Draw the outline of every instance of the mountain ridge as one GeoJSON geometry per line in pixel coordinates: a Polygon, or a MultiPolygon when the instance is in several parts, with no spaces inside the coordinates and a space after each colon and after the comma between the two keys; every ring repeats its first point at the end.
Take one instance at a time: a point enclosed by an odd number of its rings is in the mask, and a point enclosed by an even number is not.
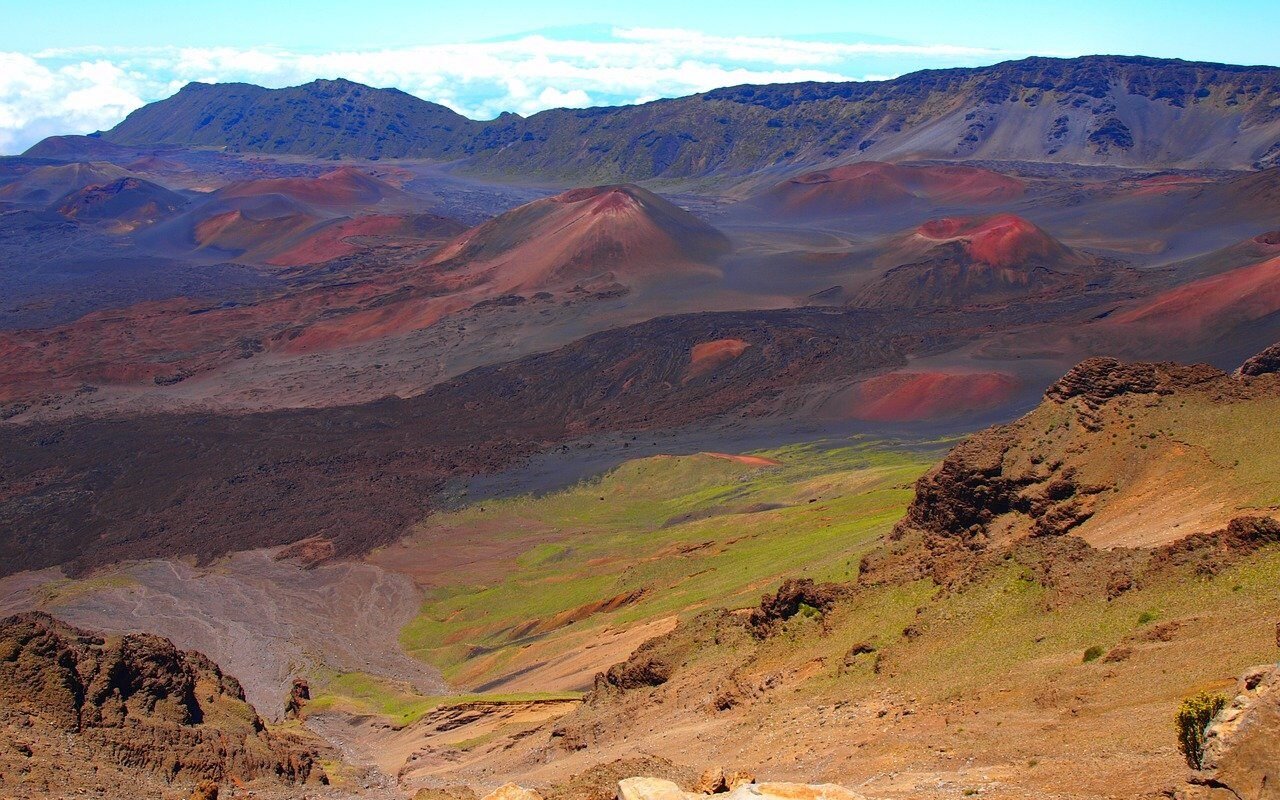
{"type": "Polygon", "coordinates": [[[1133,166],[1248,168],[1274,163],[1280,156],[1280,67],[1228,65],[1142,57],[1087,56],[1073,59],[1031,58],[983,67],[919,71],[886,81],[744,85],[636,105],[546,110],[525,118],[512,113],[481,122],[395,89],[375,89],[341,79],[271,90],[244,84],[189,84],[174,96],[139,109],[98,139],[119,145],[182,144],[255,152],[332,157],[467,159],[478,172],[586,177],[596,182],[721,176],[864,160],[961,159],[1018,160],[1133,166]]]}

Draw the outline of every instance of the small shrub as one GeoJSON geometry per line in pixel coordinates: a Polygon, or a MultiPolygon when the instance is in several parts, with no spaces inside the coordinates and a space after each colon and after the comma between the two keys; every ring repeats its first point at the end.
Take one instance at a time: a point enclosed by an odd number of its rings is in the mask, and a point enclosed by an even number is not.
{"type": "Polygon", "coordinates": [[[1082,663],[1088,663],[1098,659],[1105,653],[1104,648],[1099,645],[1089,646],[1084,652],[1082,659],[1082,663]]]}
{"type": "Polygon", "coordinates": [[[1203,765],[1205,738],[1207,729],[1215,716],[1220,712],[1227,702],[1225,697],[1202,692],[1183,700],[1175,717],[1179,748],[1191,769],[1201,769],[1203,765]]]}
{"type": "Polygon", "coordinates": [[[1156,620],[1157,618],[1157,613],[1150,611],[1143,611],[1138,618],[1138,625],[1145,625],[1156,620]]]}

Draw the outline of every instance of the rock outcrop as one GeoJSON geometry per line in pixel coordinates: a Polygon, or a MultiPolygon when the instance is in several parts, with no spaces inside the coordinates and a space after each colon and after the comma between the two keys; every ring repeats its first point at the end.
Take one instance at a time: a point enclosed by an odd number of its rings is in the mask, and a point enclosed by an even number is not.
{"type": "Polygon", "coordinates": [[[1279,525],[1268,516],[1229,516],[1221,511],[1235,502],[1235,465],[1203,463],[1206,447],[1199,407],[1248,418],[1255,406],[1274,396],[1276,383],[1267,366],[1280,356],[1279,345],[1248,361],[1234,377],[1212,366],[1165,363],[1127,363],[1111,358],[1085,359],[1048,388],[1039,407],[1017,421],[978,432],[956,446],[916,484],[916,496],[890,538],[894,547],[868,555],[861,573],[862,582],[878,582],[904,576],[929,577],[950,585],[980,571],[983,554],[997,556],[1020,541],[1074,535],[1097,548],[1140,547],[1154,549],[1153,567],[1190,564],[1213,572],[1214,564],[1276,540],[1279,525]],[[1149,506],[1152,493],[1182,491],[1193,505],[1178,508],[1197,528],[1180,521],[1131,520],[1124,509],[1149,506]],[[1196,465],[1195,485],[1169,464],[1196,465]]]}
{"type": "Polygon", "coordinates": [[[834,583],[817,584],[811,579],[787,579],[774,594],[763,596],[759,607],[752,610],[749,621],[756,638],[766,638],[776,632],[784,622],[807,608],[820,615],[824,615],[831,610],[840,599],[849,593],[849,587],[834,583]]]}
{"type": "Polygon", "coordinates": [[[1263,665],[1246,671],[1239,681],[1237,697],[1214,719],[1206,734],[1203,769],[1193,774],[1191,784],[1180,795],[1187,800],[1270,800],[1280,797],[1280,666],[1263,665]]]}
{"type": "Polygon", "coordinates": [[[304,714],[304,708],[311,698],[309,682],[305,678],[295,677],[292,682],[290,691],[285,703],[285,718],[302,718],[304,714]]]}
{"type": "Polygon", "coordinates": [[[1261,352],[1245,361],[1237,371],[1237,376],[1248,377],[1255,377],[1260,375],[1280,372],[1280,344],[1274,344],[1261,352]]]}
{"type": "Polygon", "coordinates": [[[1083,424],[1096,430],[1099,423],[1097,416],[1098,409],[1109,400],[1127,394],[1145,394],[1168,395],[1182,389],[1189,389],[1219,380],[1226,376],[1220,370],[1204,364],[1186,365],[1171,363],[1128,363],[1106,357],[1094,357],[1081,362],[1046,391],[1045,398],[1053,403],[1066,404],[1078,397],[1077,413],[1083,424]]]}
{"type": "Polygon", "coordinates": [[[39,785],[54,794],[83,789],[117,791],[122,773],[135,788],[151,780],[164,785],[265,779],[292,784],[325,781],[312,751],[295,741],[271,734],[246,698],[239,683],[200,653],[178,650],[169,640],[150,635],[99,636],[74,628],[42,613],[26,613],[0,621],[0,738],[18,743],[16,762],[13,747],[0,754],[0,791],[21,784],[25,790],[39,785]]]}

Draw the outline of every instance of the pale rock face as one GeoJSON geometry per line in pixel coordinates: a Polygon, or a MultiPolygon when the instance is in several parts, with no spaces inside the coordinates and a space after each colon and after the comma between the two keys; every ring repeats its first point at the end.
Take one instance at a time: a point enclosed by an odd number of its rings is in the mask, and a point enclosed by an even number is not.
{"type": "Polygon", "coordinates": [[[703,797],[703,795],[686,792],[672,781],[649,777],[633,777],[621,780],[618,785],[618,800],[690,800],[703,797]]]}
{"type": "MultiPolygon", "coordinates": [[[[793,783],[758,783],[740,783],[731,792],[721,795],[727,800],[866,800],[863,796],[843,787],[832,784],[813,785],[793,783]]],[[[639,777],[625,779],[619,783],[618,800],[705,800],[705,794],[686,792],[673,782],[654,778],[639,777]]],[[[745,774],[732,776],[741,779],[745,774]]]]}
{"type": "Polygon", "coordinates": [[[500,787],[483,798],[483,800],[543,800],[542,795],[534,790],[523,788],[511,782],[500,787]]]}
{"type": "Polygon", "coordinates": [[[726,796],[726,800],[867,800],[864,796],[839,785],[830,784],[768,783],[752,784],[739,787],[726,796]]]}
{"type": "Polygon", "coordinates": [[[1187,798],[1246,800],[1280,800],[1280,666],[1265,665],[1247,670],[1240,679],[1237,696],[1219,715],[1209,728],[1206,737],[1204,768],[1193,776],[1193,785],[1182,795],[1187,798]]]}

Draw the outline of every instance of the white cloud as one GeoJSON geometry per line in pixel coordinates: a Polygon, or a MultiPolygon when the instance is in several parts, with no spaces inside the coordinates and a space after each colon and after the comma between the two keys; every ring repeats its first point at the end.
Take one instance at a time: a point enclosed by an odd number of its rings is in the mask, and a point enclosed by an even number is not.
{"type": "Polygon", "coordinates": [[[342,77],[380,87],[397,87],[475,118],[490,118],[505,110],[528,115],[547,108],[640,102],[744,83],[847,80],[873,72],[878,78],[900,73],[899,66],[922,67],[945,63],[990,61],[1007,54],[967,47],[799,41],[766,37],[720,37],[680,29],[614,29],[612,39],[601,41],[552,39],[537,34],[504,41],[347,52],[303,53],[271,48],[89,48],[46,50],[34,54],[0,53],[0,152],[15,152],[52,133],[84,133],[112,126],[134,108],[169,95],[188,82],[244,81],[271,87],[294,85],[318,78],[342,77]]]}
{"type": "Polygon", "coordinates": [[[138,92],[137,81],[118,66],[108,61],[85,61],[59,66],[50,66],[22,54],[0,52],[0,152],[13,152],[23,149],[43,137],[57,133],[86,132],[113,125],[144,102],[138,92]]]}

